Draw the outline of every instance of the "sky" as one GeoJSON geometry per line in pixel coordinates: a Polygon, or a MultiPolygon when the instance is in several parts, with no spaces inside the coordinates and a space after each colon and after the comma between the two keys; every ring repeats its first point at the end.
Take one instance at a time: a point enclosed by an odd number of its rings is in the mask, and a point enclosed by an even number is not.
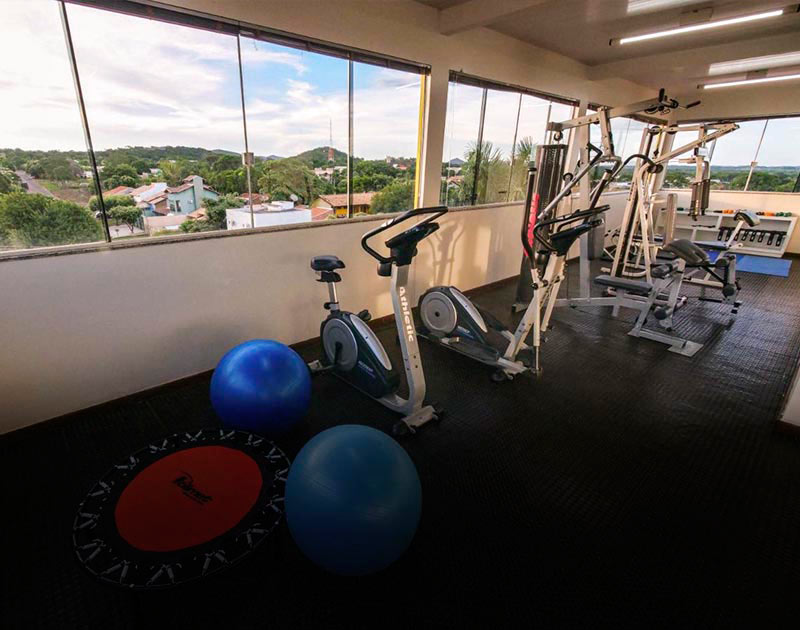
{"type": "MultiPolygon", "coordinates": [[[[96,149],[130,146],[186,145],[240,152],[245,148],[235,37],[73,5],[67,6],[91,131],[96,149]]],[[[4,25],[0,48],[0,148],[83,150],[85,146],[57,5],[53,0],[0,0],[0,24],[4,25]]],[[[347,62],[339,59],[241,37],[246,115],[250,150],[259,155],[289,156],[314,147],[327,146],[332,131],[334,147],[347,151],[347,62]]],[[[354,155],[368,159],[416,155],[419,106],[419,76],[357,63],[354,68],[354,155]]],[[[476,141],[480,110],[481,89],[451,83],[449,95],[444,158],[463,157],[469,145],[476,141]]],[[[513,142],[519,97],[509,92],[489,91],[483,139],[490,141],[508,158],[513,142]]],[[[800,119],[771,120],[758,159],[760,165],[799,164],[800,119]]],[[[713,165],[746,165],[752,160],[764,122],[752,122],[717,143],[713,165]]],[[[548,102],[523,95],[518,138],[532,136],[537,143],[543,141],[548,102]]],[[[616,146],[624,156],[637,149],[640,130],[614,121],[616,146]]],[[[569,107],[555,104],[550,113],[552,121],[570,117],[569,107]]]]}
{"type": "MultiPolygon", "coordinates": [[[[235,37],[68,4],[67,9],[93,143],[97,150],[134,145],[185,145],[242,152],[245,146],[235,37]]],[[[30,149],[86,149],[56,1],[49,0],[0,0],[0,19],[5,34],[0,40],[0,121],[0,146],[30,149]]],[[[241,37],[245,100],[250,150],[258,154],[287,156],[328,144],[332,127],[334,147],[347,151],[347,63],[343,60],[241,37]]],[[[419,103],[419,75],[356,63],[354,67],[354,155],[371,159],[416,156],[419,103]]]]}

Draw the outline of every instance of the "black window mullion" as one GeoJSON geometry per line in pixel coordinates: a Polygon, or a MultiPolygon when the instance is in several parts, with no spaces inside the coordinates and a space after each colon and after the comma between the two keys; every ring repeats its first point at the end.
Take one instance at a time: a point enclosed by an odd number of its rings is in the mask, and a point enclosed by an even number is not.
{"type": "Polygon", "coordinates": [[[59,1],[59,8],[68,55],[69,64],[71,68],[85,140],[95,185],[95,190],[98,200],[106,242],[111,242],[111,238],[108,218],[104,200],[102,186],[100,180],[96,157],[91,136],[75,54],[66,7],[63,1],[59,1]]]}

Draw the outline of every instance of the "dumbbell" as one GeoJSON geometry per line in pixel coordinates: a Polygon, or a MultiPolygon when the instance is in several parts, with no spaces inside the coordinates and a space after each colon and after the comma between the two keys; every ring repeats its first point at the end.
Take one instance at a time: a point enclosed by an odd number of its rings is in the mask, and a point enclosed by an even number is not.
{"type": "Polygon", "coordinates": [[[772,231],[771,231],[767,234],[769,234],[766,245],[770,246],[772,245],[774,240],[775,240],[776,232],[772,231]]]}
{"type": "Polygon", "coordinates": [[[750,236],[749,241],[752,242],[754,241],[759,231],[755,230],[752,230],[750,236]]]}
{"type": "Polygon", "coordinates": [[[778,232],[776,241],[775,245],[776,247],[780,247],[784,238],[787,234],[784,232],[778,232]]]}
{"type": "Polygon", "coordinates": [[[758,243],[762,243],[767,233],[764,231],[759,231],[759,233],[757,241],[758,243]]]}

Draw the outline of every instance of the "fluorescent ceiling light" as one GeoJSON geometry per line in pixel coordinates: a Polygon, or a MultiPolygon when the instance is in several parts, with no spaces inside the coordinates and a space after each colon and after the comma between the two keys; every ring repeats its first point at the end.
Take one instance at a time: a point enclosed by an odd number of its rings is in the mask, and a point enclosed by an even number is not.
{"type": "Polygon", "coordinates": [[[756,57],[741,59],[733,61],[714,63],[709,66],[708,76],[726,75],[787,66],[800,65],[800,51],[756,57]]]}
{"type": "Polygon", "coordinates": [[[699,31],[720,27],[733,25],[780,16],[784,14],[784,9],[781,9],[727,19],[696,24],[647,34],[620,38],[618,44],[625,44],[699,31]]]}
{"type": "Polygon", "coordinates": [[[703,89],[711,89],[737,86],[771,82],[783,81],[795,79],[800,79],[800,73],[795,74],[785,75],[778,76],[739,80],[724,82],[707,84],[703,85],[703,89]]]}

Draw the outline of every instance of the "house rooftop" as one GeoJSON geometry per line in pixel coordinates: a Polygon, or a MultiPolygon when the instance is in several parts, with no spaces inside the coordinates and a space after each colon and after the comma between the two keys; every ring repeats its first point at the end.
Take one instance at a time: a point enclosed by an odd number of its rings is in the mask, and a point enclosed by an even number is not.
{"type": "MultiPolygon", "coordinates": [[[[346,207],[348,194],[325,194],[318,197],[333,207],[346,207]]],[[[367,192],[363,193],[352,193],[352,205],[370,205],[373,198],[376,193],[374,192],[367,192]]]]}

